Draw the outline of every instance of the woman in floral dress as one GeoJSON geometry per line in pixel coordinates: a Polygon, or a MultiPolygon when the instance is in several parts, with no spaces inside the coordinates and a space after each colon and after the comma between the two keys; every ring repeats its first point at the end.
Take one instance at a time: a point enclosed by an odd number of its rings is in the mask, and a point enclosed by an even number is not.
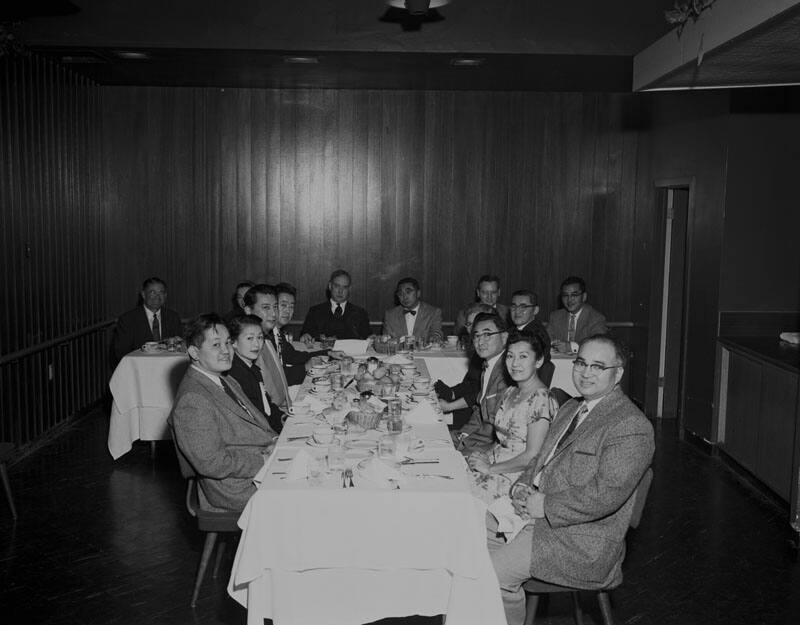
{"type": "Polygon", "coordinates": [[[467,459],[475,477],[475,494],[488,503],[501,496],[508,495],[509,488],[522,471],[539,452],[553,417],[558,409],[558,403],[543,382],[538,378],[537,372],[543,361],[547,347],[540,337],[527,330],[511,333],[506,346],[505,365],[509,375],[514,384],[506,390],[500,407],[494,418],[495,433],[498,442],[487,451],[475,452],[467,459]]]}

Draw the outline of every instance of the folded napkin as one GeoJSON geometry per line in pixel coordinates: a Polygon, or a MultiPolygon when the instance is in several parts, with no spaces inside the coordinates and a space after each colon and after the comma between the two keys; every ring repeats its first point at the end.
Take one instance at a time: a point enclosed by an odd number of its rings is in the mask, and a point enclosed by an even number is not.
{"type": "Polygon", "coordinates": [[[393,488],[392,481],[402,484],[404,480],[400,472],[377,458],[372,458],[359,467],[358,476],[380,488],[393,488]]]}
{"type": "Polygon", "coordinates": [[[348,339],[346,340],[336,340],[336,341],[332,350],[341,351],[348,355],[364,355],[368,348],[370,341],[366,340],[348,339]]]}
{"type": "Polygon", "coordinates": [[[396,354],[385,359],[383,363],[390,365],[402,365],[413,364],[413,358],[405,355],[396,354]]]}
{"type": "Polygon", "coordinates": [[[780,334],[780,340],[796,345],[800,344],[800,332],[784,332],[780,334]]]}
{"type": "Polygon", "coordinates": [[[488,506],[488,511],[498,520],[498,533],[504,533],[509,543],[528,523],[533,523],[533,519],[524,519],[517,514],[513,507],[512,500],[508,496],[504,496],[497,499],[488,506]]]}
{"type": "Polygon", "coordinates": [[[405,423],[414,424],[425,424],[438,423],[441,419],[432,406],[426,399],[417,404],[408,414],[404,415],[405,423]]]}
{"type": "Polygon", "coordinates": [[[308,476],[309,462],[313,460],[308,452],[304,449],[300,449],[291,462],[287,472],[287,480],[295,480],[306,479],[308,476]]]}
{"type": "Polygon", "coordinates": [[[267,472],[268,466],[268,462],[269,456],[264,456],[264,462],[262,466],[259,470],[254,477],[252,481],[256,487],[259,487],[261,483],[262,483],[267,472]]]}
{"type": "Polygon", "coordinates": [[[324,409],[330,406],[330,401],[324,401],[320,399],[316,396],[307,392],[303,398],[302,402],[308,405],[312,413],[319,413],[324,409]]]}

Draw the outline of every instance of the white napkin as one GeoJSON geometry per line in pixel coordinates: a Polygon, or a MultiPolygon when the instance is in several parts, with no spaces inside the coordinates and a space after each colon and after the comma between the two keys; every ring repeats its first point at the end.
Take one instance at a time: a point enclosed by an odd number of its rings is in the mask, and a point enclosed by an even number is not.
{"type": "Polygon", "coordinates": [[[263,480],[267,472],[269,455],[264,457],[264,462],[262,466],[259,470],[254,477],[252,481],[256,487],[259,487],[263,480]]]}
{"type": "Polygon", "coordinates": [[[367,403],[374,407],[377,412],[381,412],[386,409],[387,405],[386,403],[376,396],[373,396],[368,399],[367,403]]]}
{"type": "Polygon", "coordinates": [[[359,472],[359,476],[381,488],[393,488],[390,480],[402,483],[403,481],[402,474],[397,470],[377,458],[373,458],[365,463],[359,472]]]}
{"type": "Polygon", "coordinates": [[[488,506],[488,511],[495,516],[498,522],[498,532],[505,534],[509,543],[528,523],[533,523],[532,519],[524,519],[517,514],[513,507],[512,500],[508,496],[504,496],[497,499],[488,506]]]}
{"type": "Polygon", "coordinates": [[[287,480],[295,480],[306,479],[308,475],[309,462],[311,458],[308,452],[304,449],[300,449],[293,459],[287,472],[287,480]]]}
{"type": "Polygon", "coordinates": [[[780,339],[791,344],[797,345],[800,344],[800,332],[784,332],[780,334],[780,339]]]}
{"type": "Polygon", "coordinates": [[[303,399],[303,403],[308,405],[312,413],[319,413],[325,408],[330,407],[330,401],[322,401],[316,396],[307,392],[303,399]]]}
{"type": "Polygon", "coordinates": [[[369,340],[346,339],[348,340],[336,340],[332,350],[341,351],[348,355],[365,355],[369,345],[369,340]]]}
{"type": "Polygon", "coordinates": [[[392,356],[385,359],[383,363],[390,365],[402,365],[413,364],[413,358],[403,355],[396,354],[392,356]]]}
{"type": "Polygon", "coordinates": [[[432,406],[427,400],[423,400],[416,405],[408,414],[404,415],[405,423],[414,424],[424,424],[439,423],[439,417],[432,406]]]}

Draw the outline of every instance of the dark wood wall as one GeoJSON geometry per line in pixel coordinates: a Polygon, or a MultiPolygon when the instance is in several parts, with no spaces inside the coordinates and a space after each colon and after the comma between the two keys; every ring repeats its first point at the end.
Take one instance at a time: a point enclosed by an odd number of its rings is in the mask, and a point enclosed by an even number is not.
{"type": "Polygon", "coordinates": [[[106,379],[105,339],[100,328],[91,329],[105,319],[103,222],[101,218],[99,155],[100,151],[100,88],[64,69],[38,57],[11,59],[7,56],[0,58],[0,258],[1,289],[0,314],[0,439],[25,444],[99,397],[106,379]]]}
{"type": "Polygon", "coordinates": [[[185,315],[227,308],[233,285],[243,279],[292,282],[300,288],[297,316],[302,317],[309,305],[322,299],[330,270],[344,266],[354,275],[354,301],[366,306],[372,319],[379,320],[391,304],[395,281],[409,273],[420,279],[426,299],[443,306],[446,320],[471,298],[476,277],[486,272],[500,275],[506,299],[515,288],[533,288],[540,293],[543,317],[555,306],[560,279],[574,272],[588,279],[591,300],[613,320],[630,319],[633,238],[638,213],[652,208],[637,201],[637,169],[641,160],[636,96],[580,94],[151,88],[104,88],[106,295],[111,312],[131,307],[143,277],[160,274],[168,283],[171,305],[185,315]]]}

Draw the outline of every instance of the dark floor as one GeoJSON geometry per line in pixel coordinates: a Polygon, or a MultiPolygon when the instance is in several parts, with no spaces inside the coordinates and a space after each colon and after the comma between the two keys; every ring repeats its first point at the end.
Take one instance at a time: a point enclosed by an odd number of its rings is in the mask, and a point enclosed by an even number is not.
{"type": "MultiPolygon", "coordinates": [[[[98,413],[77,422],[62,438],[11,468],[11,478],[21,518],[14,526],[5,503],[0,501],[0,616],[4,623],[45,623],[53,625],[86,623],[157,624],[165,623],[246,624],[245,611],[225,594],[230,563],[228,559],[218,580],[207,580],[195,611],[187,607],[202,541],[183,507],[183,486],[170,443],[160,443],[155,460],[151,460],[147,444],[139,444],[118,462],[112,461],[106,448],[107,417],[98,413]]],[[[800,624],[800,568],[790,547],[786,512],[744,484],[720,462],[691,445],[677,441],[672,425],[658,431],[655,477],[640,528],[630,532],[624,584],[612,596],[617,624],[744,625],[800,624]]],[[[543,625],[570,624],[569,605],[557,597],[537,621],[543,625]]],[[[600,622],[591,597],[585,596],[588,622],[600,622]]],[[[410,619],[403,622],[438,623],[440,619],[410,619]]]]}

